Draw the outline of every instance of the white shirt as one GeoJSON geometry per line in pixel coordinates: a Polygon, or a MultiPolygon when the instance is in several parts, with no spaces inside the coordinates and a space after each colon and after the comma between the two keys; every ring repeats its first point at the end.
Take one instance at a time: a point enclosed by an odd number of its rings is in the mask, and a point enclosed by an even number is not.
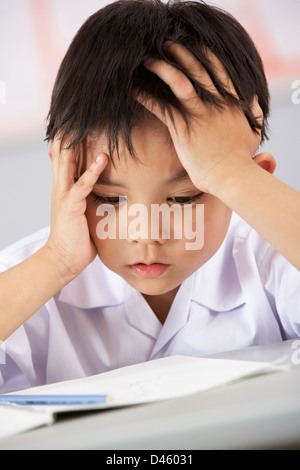
{"type": "MultiPolygon", "coordinates": [[[[176,354],[198,356],[300,337],[300,272],[292,266],[249,226],[237,216],[233,215],[229,231],[221,248],[206,264],[184,281],[179,290],[164,325],[161,324],[141,294],[120,277],[105,267],[97,257],[79,276],[63,289],[3,343],[2,348],[5,352],[5,360],[0,361],[0,393],[50,383],[89,376],[127,365],[176,354]]],[[[0,252],[0,272],[24,260],[45,244],[49,234],[49,227],[27,238],[0,252]]]]}

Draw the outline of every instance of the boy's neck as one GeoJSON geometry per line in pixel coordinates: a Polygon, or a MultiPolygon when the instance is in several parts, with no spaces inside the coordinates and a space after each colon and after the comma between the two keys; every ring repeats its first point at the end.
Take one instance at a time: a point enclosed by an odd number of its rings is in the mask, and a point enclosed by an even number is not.
{"type": "Polygon", "coordinates": [[[157,295],[152,295],[142,294],[148,304],[155,314],[162,325],[165,323],[167,317],[175,297],[178,291],[180,286],[169,292],[163,294],[157,295]]]}

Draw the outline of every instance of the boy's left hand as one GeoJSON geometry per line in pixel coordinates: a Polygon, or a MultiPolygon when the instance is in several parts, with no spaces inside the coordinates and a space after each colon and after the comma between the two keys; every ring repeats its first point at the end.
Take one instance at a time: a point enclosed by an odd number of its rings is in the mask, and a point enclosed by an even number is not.
{"type": "MultiPolygon", "coordinates": [[[[170,87],[174,94],[192,116],[189,121],[189,128],[182,116],[177,110],[173,109],[174,125],[167,113],[163,113],[159,104],[144,96],[138,96],[137,100],[164,123],[168,129],[179,159],[189,175],[194,185],[203,191],[214,194],[214,189],[229,175],[234,171],[244,171],[247,167],[260,144],[261,137],[251,129],[247,119],[241,109],[224,103],[224,107],[220,110],[202,101],[198,96],[192,84],[185,74],[176,68],[161,60],[152,59],[145,62],[146,68],[157,75],[170,87]]],[[[202,84],[211,92],[221,98],[208,73],[191,52],[180,44],[168,43],[165,47],[169,53],[184,70],[189,70],[198,82],[202,84]]],[[[213,54],[209,52],[211,61],[219,78],[230,92],[236,96],[236,92],[230,79],[222,64],[213,54]]],[[[253,100],[252,111],[257,118],[262,120],[262,111],[257,100],[253,100]]]]}

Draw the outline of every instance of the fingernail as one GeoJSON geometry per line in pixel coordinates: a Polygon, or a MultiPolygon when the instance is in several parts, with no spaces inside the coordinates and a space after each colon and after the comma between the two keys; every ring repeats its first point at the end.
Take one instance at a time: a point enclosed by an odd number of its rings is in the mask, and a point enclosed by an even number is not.
{"type": "Polygon", "coordinates": [[[103,160],[103,155],[98,155],[96,159],[93,163],[94,166],[97,167],[98,167],[98,166],[103,160]]]}

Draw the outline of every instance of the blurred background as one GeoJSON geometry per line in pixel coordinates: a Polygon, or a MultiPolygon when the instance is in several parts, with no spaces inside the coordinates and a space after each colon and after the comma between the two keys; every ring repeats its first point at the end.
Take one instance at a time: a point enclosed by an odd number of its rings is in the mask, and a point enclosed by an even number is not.
{"type": "MultiPolygon", "coordinates": [[[[48,155],[48,147],[44,141],[45,121],[48,111],[52,89],[59,65],[73,37],[86,18],[111,1],[101,0],[8,0],[0,0],[0,250],[50,223],[50,200],[52,181],[51,164],[48,155]]],[[[294,188],[300,191],[300,0],[218,0],[210,3],[220,6],[234,15],[248,31],[261,54],[269,81],[272,101],[272,113],[270,121],[270,140],[265,143],[263,148],[273,154],[277,161],[276,176],[294,188]]]]}

